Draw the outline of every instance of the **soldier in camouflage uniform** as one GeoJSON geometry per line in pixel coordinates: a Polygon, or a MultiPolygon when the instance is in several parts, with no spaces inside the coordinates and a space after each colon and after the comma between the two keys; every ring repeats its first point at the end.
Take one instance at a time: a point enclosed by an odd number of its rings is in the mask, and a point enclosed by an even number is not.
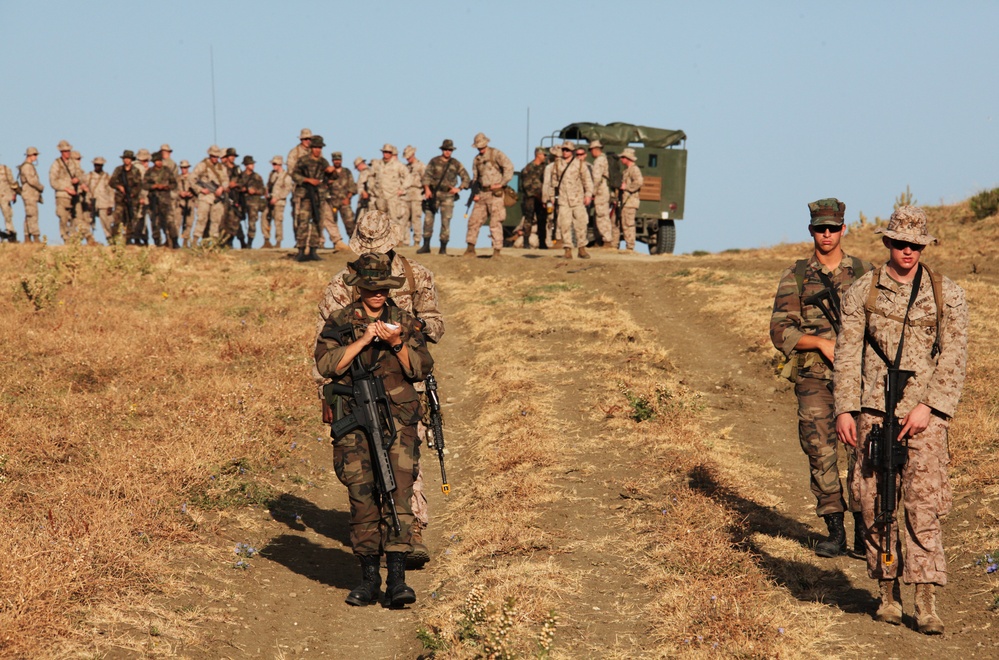
{"type": "Polygon", "coordinates": [[[605,248],[615,247],[617,243],[614,234],[616,230],[610,217],[609,163],[607,157],[603,153],[603,144],[598,140],[593,140],[588,146],[590,153],[593,158],[592,167],[592,176],[594,184],[594,197],[593,201],[595,213],[595,222],[597,231],[605,248]]]}
{"type": "MultiPolygon", "coordinates": [[[[863,521],[858,504],[849,496],[849,508],[844,498],[838,463],[838,450],[832,389],[835,330],[815,299],[816,294],[827,295],[821,303],[831,310],[831,300],[840,300],[852,283],[871,268],[870,264],[845,254],[841,247],[844,224],[845,205],[834,197],[809,203],[810,219],[809,230],[813,240],[813,252],[810,258],[799,260],[782,274],[775,298],[770,325],[770,336],[774,345],[786,358],[785,376],[794,383],[798,406],[798,428],[800,445],[809,461],[812,492],[816,499],[816,515],[822,517],[829,529],[829,538],[818,543],[814,550],[820,557],[835,557],[846,551],[847,544],[844,519],[847,508],[854,514],[854,551],[863,555],[863,521]]],[[[853,474],[854,460],[851,452],[848,456],[848,479],[853,474]]]]}
{"type": "Polygon", "coordinates": [[[266,191],[261,175],[255,172],[255,161],[252,156],[248,155],[243,158],[244,171],[238,177],[238,189],[245,205],[245,212],[247,219],[247,230],[245,248],[251,248],[253,240],[256,234],[256,227],[266,205],[265,198],[266,191]]]}
{"type": "Polygon", "coordinates": [[[897,578],[915,586],[915,614],[918,631],[928,634],[941,634],[945,626],[935,610],[935,585],[946,585],[947,575],[940,520],[952,507],[952,493],[948,480],[948,428],[963,389],[967,355],[968,306],[962,288],[919,262],[923,248],[936,240],[927,232],[927,218],[922,209],[903,205],[893,213],[882,240],[889,253],[888,263],[861,277],[847,293],[842,304],[842,328],[836,342],[835,403],[838,438],[856,450],[857,465],[850,488],[860,502],[866,527],[867,566],[870,577],[878,580],[881,599],[876,619],[898,625],[902,620],[897,578]],[[890,360],[894,360],[901,342],[900,368],[914,372],[895,411],[901,426],[898,440],[908,446],[908,457],[900,476],[901,507],[905,520],[892,524],[886,537],[882,523],[875,520],[879,474],[866,450],[872,425],[885,423],[884,383],[890,360]],[[889,550],[899,561],[881,561],[880,553],[889,550]],[[904,556],[900,536],[904,538],[904,556]]]}
{"type": "Polygon", "coordinates": [[[90,191],[92,207],[91,211],[95,219],[99,217],[106,241],[110,244],[112,239],[114,193],[110,185],[110,174],[104,171],[106,160],[102,157],[97,157],[92,160],[94,170],[86,175],[87,185],[90,191]]]}
{"type": "Polygon", "coordinates": [[[8,242],[17,242],[16,231],[13,221],[13,217],[12,204],[16,202],[17,196],[20,190],[20,186],[17,181],[10,168],[6,165],[0,163],[0,211],[3,214],[8,242]]]}
{"type": "Polygon", "coordinates": [[[154,165],[146,174],[143,179],[143,186],[146,191],[149,202],[151,218],[151,231],[154,244],[158,247],[165,242],[166,246],[174,249],[179,247],[178,237],[176,227],[173,223],[173,211],[172,196],[177,187],[177,178],[172,170],[164,166],[162,153],[158,151],[151,155],[154,165]]]}
{"type": "MultiPolygon", "coordinates": [[[[388,216],[376,210],[365,213],[351,241],[351,249],[358,254],[370,252],[383,253],[389,257],[392,276],[403,278],[406,284],[403,290],[393,293],[393,303],[420,319],[425,337],[433,343],[439,342],[445,331],[443,316],[439,307],[439,298],[432,272],[422,265],[395,252],[398,237],[388,216]]],[[[429,522],[428,504],[424,494],[422,468],[414,483],[412,507],[416,520],[412,532],[414,550],[406,560],[410,569],[419,567],[431,559],[421,534],[429,522]]],[[[359,291],[345,285],[343,279],[349,269],[345,269],[332,278],[319,305],[318,334],[332,313],[358,300],[359,291]]],[[[320,389],[326,381],[314,367],[313,375],[320,389]]],[[[418,428],[421,441],[426,442],[426,429],[421,423],[418,428]]],[[[421,383],[414,383],[417,391],[423,392],[425,386],[421,383]]]]}
{"type": "Polygon", "coordinates": [[[519,181],[523,193],[521,201],[523,219],[519,231],[524,238],[523,247],[538,247],[542,249],[547,249],[547,215],[543,200],[544,172],[547,161],[545,149],[537,146],[534,153],[534,159],[527,164],[521,172],[519,181]]]}
{"type": "Polygon", "coordinates": [[[220,237],[224,245],[232,247],[235,240],[239,241],[241,248],[247,248],[248,246],[242,224],[243,217],[245,210],[241,204],[241,196],[239,186],[239,181],[241,174],[239,166],[236,162],[238,154],[236,149],[231,147],[226,149],[222,162],[226,169],[229,180],[228,188],[225,198],[225,206],[220,237]]]}
{"type": "MultiPolygon", "coordinates": [[[[450,234],[450,222],[453,215],[454,204],[460,191],[469,187],[471,180],[466,169],[457,159],[453,158],[454,145],[452,140],[444,139],[440,148],[442,154],[430,160],[424,172],[421,183],[423,187],[423,197],[426,201],[432,199],[441,216],[440,243],[439,254],[446,254],[446,249],[450,234]]],[[[429,253],[435,214],[428,212],[424,219],[423,235],[424,243],[417,253],[429,253]]]]}
{"type": "Polygon", "coordinates": [[[409,176],[409,171],[398,159],[396,146],[389,144],[385,144],[382,149],[383,159],[377,171],[376,180],[376,207],[380,210],[389,214],[396,226],[396,230],[402,238],[404,231],[404,226],[408,214],[404,197],[406,193],[409,176]]]}
{"type": "Polygon", "coordinates": [[[267,197],[268,205],[263,218],[262,229],[264,236],[263,248],[280,247],[283,240],[283,221],[285,208],[289,194],[294,190],[294,183],[289,173],[283,169],[283,160],[281,156],[277,155],[271,159],[272,171],[269,175],[267,185],[267,197]],[[272,224],[274,229],[275,242],[271,244],[270,240],[272,224]]]}
{"type": "Polygon", "coordinates": [[[135,242],[131,232],[139,212],[140,197],[142,189],[143,179],[138,167],[134,165],[135,154],[130,150],[125,150],[121,157],[123,164],[115,169],[110,179],[109,184],[114,191],[115,201],[111,234],[113,240],[123,231],[129,244],[135,242]]]}
{"type": "Polygon", "coordinates": [[[295,230],[297,254],[296,261],[319,260],[316,250],[322,243],[322,228],[326,224],[324,216],[330,212],[329,204],[325,202],[328,196],[327,177],[333,169],[322,155],[322,149],[326,146],[322,136],[314,135],[311,139],[310,154],[299,158],[291,176],[296,185],[294,196],[297,212],[295,218],[295,230]],[[308,247],[308,254],[304,253],[308,247]]]}
{"type": "MultiPolygon", "coordinates": [[[[636,228],[635,219],[640,203],[640,192],[645,179],[636,163],[637,157],[633,148],[624,148],[621,154],[621,162],[625,167],[619,189],[621,198],[621,227],[625,242],[624,252],[634,253],[636,237],[636,228]]],[[[615,248],[620,244],[616,241],[612,241],[615,248]]]]}
{"type": "Polygon", "coordinates": [[[178,235],[182,236],[183,247],[190,247],[192,230],[196,223],[197,199],[198,191],[194,185],[190,169],[190,163],[185,159],[180,162],[180,173],[178,177],[177,202],[177,211],[176,216],[179,220],[177,227],[178,235]]]}
{"type": "Polygon", "coordinates": [[[194,190],[198,192],[197,215],[191,245],[196,245],[207,230],[210,241],[215,242],[219,238],[224,210],[224,203],[222,198],[229,186],[227,170],[220,160],[224,153],[216,144],[208,148],[208,157],[199,162],[194,168],[190,176],[194,190]]]}
{"type": "Polygon", "coordinates": [[[586,250],[588,217],[586,209],[592,199],[593,191],[592,178],[583,161],[574,157],[575,144],[566,140],[561,147],[562,158],[554,163],[548,180],[549,190],[546,196],[551,199],[558,197],[558,208],[556,214],[556,220],[559,225],[566,259],[572,259],[573,239],[578,249],[578,256],[583,259],[591,258],[586,250]]]}
{"type": "Polygon", "coordinates": [[[24,234],[26,242],[40,242],[40,233],[38,221],[38,205],[43,202],[42,194],[44,186],[39,179],[35,165],[39,153],[36,147],[27,147],[25,160],[19,167],[18,179],[21,189],[21,195],[25,208],[25,215],[24,234]]]}
{"type": "Polygon", "coordinates": [[[354,166],[358,173],[356,185],[359,199],[357,208],[355,212],[355,226],[363,211],[370,207],[374,209],[374,191],[373,186],[374,182],[372,169],[363,158],[359,157],[353,161],[354,166]]]}
{"type": "MultiPolygon", "coordinates": [[[[144,186],[140,188],[139,211],[135,217],[129,235],[135,244],[147,245],[149,238],[149,225],[148,221],[150,212],[148,193],[144,186]]],[[[151,165],[151,153],[143,147],[136,152],[136,168],[143,180],[151,165]]]]}
{"type": "Polygon", "coordinates": [[[353,234],[355,229],[354,214],[351,207],[351,199],[357,192],[357,188],[350,170],[342,166],[343,157],[341,152],[333,152],[331,156],[333,170],[328,176],[328,183],[330,194],[330,202],[333,212],[334,224],[338,213],[343,223],[348,240],[353,234]]]}
{"type": "MultiPolygon", "coordinates": [[[[417,319],[399,307],[387,304],[390,290],[402,287],[406,278],[392,276],[388,255],[367,252],[351,264],[351,271],[343,277],[344,285],[359,289],[359,300],[332,313],[325,323],[316,343],[315,362],[320,373],[345,385],[350,385],[350,366],[355,357],[366,366],[379,364],[378,372],[391,401],[390,408],[398,432],[388,452],[396,483],[395,500],[401,532],[394,535],[388,501],[378,502],[368,441],[363,433],[355,432],[334,442],[334,465],[337,476],[348,489],[351,513],[351,542],[362,568],[363,582],[347,596],[346,602],[353,605],[365,605],[377,601],[381,584],[379,569],[381,551],[385,551],[388,574],[385,599],[390,607],[399,607],[415,602],[416,594],[405,582],[405,560],[412,550],[411,535],[414,519],[410,504],[419,458],[417,425],[421,417],[421,402],[412,383],[423,380],[434,365],[417,319]],[[351,328],[353,341],[343,338],[338,329],[351,328]]],[[[352,400],[343,396],[340,403],[349,410],[352,400]]],[[[339,406],[329,402],[335,411],[339,406]]]]}
{"type": "Polygon", "coordinates": [[[494,257],[499,257],[503,243],[502,225],[506,218],[503,189],[512,179],[514,171],[513,163],[502,151],[488,146],[490,139],[482,133],[478,133],[473,140],[473,146],[480,152],[473,160],[472,172],[473,178],[478,185],[479,192],[473,197],[474,205],[468,221],[468,229],[466,237],[467,248],[463,256],[475,258],[475,245],[480,229],[488,218],[494,257]]]}
{"type": "Polygon", "coordinates": [[[55,192],[56,206],[56,213],[59,219],[60,235],[64,242],[86,240],[88,244],[95,244],[89,223],[78,208],[81,198],[88,190],[83,180],[84,174],[77,161],[71,157],[72,147],[67,141],[63,140],[57,145],[60,155],[53,163],[49,171],[50,184],[55,192]]]}
{"type": "Polygon", "coordinates": [[[416,158],[416,148],[410,145],[404,148],[403,155],[407,163],[408,177],[406,185],[404,198],[405,210],[405,218],[402,226],[404,231],[403,242],[409,245],[418,244],[422,235],[423,225],[423,190],[422,181],[426,166],[423,162],[416,158]]]}

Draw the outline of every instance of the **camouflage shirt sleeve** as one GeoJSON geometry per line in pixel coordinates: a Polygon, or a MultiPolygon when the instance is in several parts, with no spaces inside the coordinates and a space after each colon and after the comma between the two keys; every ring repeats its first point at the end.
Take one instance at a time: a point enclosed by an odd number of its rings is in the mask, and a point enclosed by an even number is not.
{"type": "MultiPolygon", "coordinates": [[[[342,279],[348,270],[343,269],[334,276],[327,286],[318,307],[318,313],[316,329],[316,341],[318,342],[325,326],[334,313],[346,307],[351,304],[351,292],[342,279]]],[[[315,360],[312,366],[312,373],[315,383],[320,387],[326,382],[326,378],[321,373],[315,360]]]]}
{"type": "Polygon", "coordinates": [[[963,387],[966,371],[967,349],[967,337],[969,318],[968,306],[963,289],[947,278],[943,278],[942,286],[943,310],[940,334],[940,353],[931,379],[927,382],[926,392],[920,401],[950,418],[954,415],[963,387]]]}
{"type": "Polygon", "coordinates": [[[429,340],[435,343],[439,342],[445,331],[443,316],[440,310],[438,296],[433,274],[430,270],[419,264],[409,260],[414,272],[414,278],[416,286],[416,291],[413,297],[413,306],[414,314],[424,321],[425,325],[423,332],[429,340]]]}
{"type": "Polygon", "coordinates": [[[833,375],[835,410],[836,415],[846,412],[851,413],[859,412],[861,408],[861,394],[863,349],[866,325],[866,318],[864,307],[873,280],[872,271],[868,271],[847,290],[841,302],[841,329],[836,338],[835,353],[836,368],[833,375]]]}
{"type": "Polygon", "coordinates": [[[793,268],[788,268],[782,274],[774,300],[770,324],[770,337],[773,344],[785,357],[790,357],[800,339],[806,333],[801,329],[802,322],[800,302],[793,268]]]}

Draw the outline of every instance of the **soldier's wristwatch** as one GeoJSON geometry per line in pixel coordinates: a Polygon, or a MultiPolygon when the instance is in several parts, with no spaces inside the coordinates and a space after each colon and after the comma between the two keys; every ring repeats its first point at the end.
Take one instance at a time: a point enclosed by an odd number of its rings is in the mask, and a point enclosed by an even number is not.
{"type": "Polygon", "coordinates": [[[400,353],[404,345],[405,344],[401,341],[399,345],[391,346],[391,350],[396,354],[400,353]]]}

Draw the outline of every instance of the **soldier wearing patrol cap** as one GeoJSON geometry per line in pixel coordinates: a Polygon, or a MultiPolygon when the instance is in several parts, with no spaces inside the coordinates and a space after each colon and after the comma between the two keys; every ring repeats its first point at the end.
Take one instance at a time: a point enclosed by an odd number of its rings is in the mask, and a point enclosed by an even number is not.
{"type": "Polygon", "coordinates": [[[106,242],[110,244],[112,236],[114,197],[114,192],[110,185],[110,174],[103,169],[107,161],[102,157],[95,157],[92,162],[94,170],[86,175],[87,185],[90,191],[91,203],[91,212],[95,220],[99,218],[106,242]]]}
{"type": "MultiPolygon", "coordinates": [[[[544,167],[547,161],[546,152],[543,147],[536,147],[533,160],[526,164],[520,174],[520,186],[523,194],[521,199],[522,219],[521,225],[517,230],[521,237],[522,247],[547,249],[546,225],[547,215],[543,202],[544,167]]],[[[518,246],[515,241],[514,247],[518,246]]]]}
{"type": "Polygon", "coordinates": [[[283,239],[283,223],[284,213],[288,197],[295,187],[289,173],[283,167],[283,160],[280,155],[276,155],[271,159],[272,171],[269,175],[267,183],[267,206],[262,223],[262,232],[264,236],[263,248],[280,247],[283,239]],[[270,239],[273,225],[275,242],[271,244],[270,239]]]}
{"type": "Polygon", "coordinates": [[[219,238],[224,211],[224,203],[222,198],[229,186],[228,171],[220,160],[224,153],[216,144],[208,148],[208,157],[199,162],[191,173],[191,178],[198,195],[196,222],[192,239],[192,245],[196,244],[206,232],[213,242],[219,238]]]}
{"type": "Polygon", "coordinates": [[[21,194],[25,209],[25,215],[24,234],[26,242],[40,242],[40,234],[38,220],[38,205],[43,202],[42,194],[44,187],[38,176],[35,164],[38,158],[39,153],[36,147],[28,147],[25,153],[25,161],[20,165],[18,177],[21,187],[21,194]]]}
{"type": "Polygon", "coordinates": [[[357,192],[357,188],[350,170],[343,167],[343,157],[341,152],[337,151],[331,154],[331,158],[333,171],[328,175],[328,180],[330,195],[330,204],[333,211],[333,222],[336,222],[337,213],[343,222],[347,238],[353,235],[355,227],[354,215],[351,206],[351,199],[357,192]]]}
{"type": "Polygon", "coordinates": [[[177,178],[173,171],[164,166],[162,151],[157,151],[152,155],[153,167],[144,175],[143,184],[149,201],[151,234],[154,245],[159,246],[165,243],[168,248],[179,248],[177,229],[172,221],[173,215],[173,208],[171,195],[177,188],[177,178]]]}
{"type": "MultiPolygon", "coordinates": [[[[798,427],[799,443],[809,462],[811,491],[816,499],[816,515],[823,518],[830,535],[814,547],[819,557],[835,557],[847,551],[847,539],[844,525],[845,511],[854,512],[854,551],[863,554],[863,525],[859,505],[852,496],[845,498],[840,476],[832,386],[836,332],[831,319],[821,308],[833,309],[854,281],[872,268],[869,263],[848,255],[842,250],[841,241],[845,228],[844,222],[845,204],[833,197],[809,203],[810,221],[808,228],[813,241],[813,250],[809,257],[799,260],[783,272],[774,301],[770,325],[770,336],[774,346],[785,356],[786,364],[783,375],[793,382],[798,403],[798,427]]],[[[854,468],[854,460],[850,455],[847,466],[848,482],[854,468]]]]}
{"type": "MultiPolygon", "coordinates": [[[[450,222],[453,215],[454,205],[460,191],[470,187],[471,179],[466,169],[453,155],[455,148],[452,139],[444,139],[440,147],[441,154],[430,160],[424,172],[422,183],[424,200],[433,201],[433,205],[440,211],[441,225],[439,236],[440,244],[439,254],[445,254],[450,235],[450,222]]],[[[425,217],[423,231],[424,244],[417,253],[429,253],[434,223],[434,213],[428,212],[425,217]]]]}

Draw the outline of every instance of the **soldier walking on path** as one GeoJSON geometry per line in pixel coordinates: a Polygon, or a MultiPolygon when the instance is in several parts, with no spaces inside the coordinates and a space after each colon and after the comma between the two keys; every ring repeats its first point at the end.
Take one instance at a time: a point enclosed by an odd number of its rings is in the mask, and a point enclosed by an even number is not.
{"type": "Polygon", "coordinates": [[[574,244],[578,249],[578,256],[583,259],[591,258],[586,250],[588,217],[586,207],[592,199],[593,191],[592,179],[583,161],[573,156],[577,146],[570,141],[565,141],[561,147],[562,158],[554,163],[548,180],[549,190],[546,197],[558,200],[557,218],[564,248],[564,258],[573,259],[572,250],[574,244]]]}
{"type": "MultiPolygon", "coordinates": [[[[463,165],[453,157],[454,145],[452,140],[444,139],[440,148],[442,154],[431,159],[424,171],[422,182],[424,199],[440,212],[441,226],[439,237],[440,243],[439,254],[445,254],[450,235],[450,224],[454,209],[454,204],[460,191],[469,187],[471,179],[463,165]]],[[[423,236],[423,245],[416,251],[420,253],[429,253],[434,223],[435,212],[429,209],[424,219],[423,236]]]]}
{"type": "Polygon", "coordinates": [[[176,227],[173,223],[173,194],[177,187],[177,178],[172,170],[164,166],[162,151],[157,151],[152,156],[154,165],[146,174],[143,179],[143,186],[147,193],[150,209],[152,240],[157,247],[163,244],[170,248],[178,248],[179,244],[176,227]]]}
{"type": "Polygon", "coordinates": [[[59,157],[53,163],[49,171],[49,181],[55,193],[56,205],[56,213],[59,219],[60,235],[64,242],[86,240],[88,244],[95,244],[89,224],[77,210],[81,197],[88,190],[83,180],[84,174],[77,161],[71,157],[72,147],[65,139],[58,143],[59,157]]]}
{"type": "Polygon", "coordinates": [[[333,220],[335,224],[337,215],[342,220],[348,241],[355,231],[354,213],[351,207],[351,199],[357,192],[357,188],[350,170],[342,165],[343,157],[341,152],[333,152],[331,156],[333,170],[328,176],[328,182],[330,194],[330,202],[333,213],[333,220]]]}
{"type": "Polygon", "coordinates": [[[280,247],[283,240],[283,223],[284,213],[288,197],[294,189],[294,184],[289,173],[283,169],[283,159],[279,154],[271,159],[272,171],[269,175],[267,185],[267,206],[262,223],[262,232],[264,236],[263,248],[280,247]],[[272,225],[274,229],[274,244],[270,242],[272,225]]]}
{"type": "MultiPolygon", "coordinates": [[[[640,203],[640,193],[644,180],[640,170],[636,164],[638,158],[633,148],[624,148],[620,156],[621,161],[625,168],[619,190],[621,214],[621,226],[625,244],[624,252],[634,253],[636,237],[636,228],[635,219],[640,203]]],[[[613,247],[617,247],[620,243],[613,240],[613,247]]]]}
{"type": "Polygon", "coordinates": [[[880,602],[875,618],[898,626],[903,620],[898,578],[915,586],[915,623],[920,633],[939,635],[945,626],[935,609],[935,587],[947,584],[947,565],[942,541],[941,518],[951,510],[952,494],[946,470],[949,462],[948,429],[964,384],[967,354],[968,306],[962,288],[920,262],[923,249],[937,240],[928,233],[925,211],[911,206],[900,206],[892,215],[882,240],[889,253],[887,263],[864,275],[848,290],[842,305],[842,326],[834,349],[837,360],[834,383],[837,435],[856,452],[857,466],[851,483],[852,493],[860,502],[864,518],[868,575],[879,582],[880,602]],[[900,471],[901,510],[898,521],[875,515],[894,510],[895,503],[883,501],[879,491],[882,474],[877,455],[867,451],[874,425],[887,429],[888,374],[905,375],[894,415],[899,421],[897,438],[883,437],[880,442],[903,444],[907,457],[900,471]]]}
{"type": "Polygon", "coordinates": [[[44,186],[39,179],[35,165],[39,153],[36,147],[27,147],[25,161],[20,165],[18,177],[21,190],[21,195],[25,208],[25,215],[24,234],[26,242],[40,242],[40,233],[38,219],[38,205],[43,202],[42,194],[44,186]]]}
{"type": "Polygon", "coordinates": [[[488,220],[494,257],[499,257],[503,246],[503,238],[502,225],[506,218],[503,189],[512,179],[515,170],[512,162],[502,151],[488,146],[490,139],[481,132],[474,137],[473,145],[480,153],[473,159],[473,185],[478,190],[473,197],[474,205],[468,224],[466,239],[467,248],[463,256],[475,258],[475,246],[480,228],[488,220]]]}
{"type": "Polygon", "coordinates": [[[136,223],[135,219],[139,212],[139,207],[143,178],[134,163],[135,155],[132,150],[125,150],[121,157],[123,164],[115,169],[110,179],[109,183],[115,194],[115,203],[111,236],[114,241],[120,232],[124,232],[128,243],[134,243],[135,239],[131,232],[136,223]]]}
{"type": "MultiPolygon", "coordinates": [[[[816,515],[824,519],[830,536],[815,546],[816,555],[823,557],[836,557],[847,550],[844,520],[846,509],[854,513],[854,552],[864,555],[863,522],[859,505],[852,496],[844,499],[838,463],[838,447],[832,386],[837,317],[841,299],[852,283],[871,268],[871,264],[845,254],[841,247],[844,225],[845,204],[834,198],[826,198],[809,204],[810,218],[809,231],[813,240],[813,254],[808,258],[799,260],[782,274],[774,301],[770,327],[771,341],[786,358],[785,376],[794,383],[798,406],[798,429],[800,446],[808,458],[811,477],[811,490],[816,499],[816,515]]],[[[848,456],[847,484],[852,476],[855,461],[851,451],[848,456]]]]}
{"type": "Polygon", "coordinates": [[[224,152],[215,144],[208,149],[208,157],[199,162],[191,173],[191,178],[198,195],[196,222],[192,239],[192,246],[197,244],[205,232],[206,224],[208,235],[213,243],[219,239],[224,210],[223,196],[228,188],[229,180],[226,168],[220,161],[224,152]]]}
{"type": "Polygon", "coordinates": [[[20,186],[10,168],[4,164],[0,164],[0,212],[2,212],[4,218],[6,233],[6,240],[13,243],[17,243],[16,230],[13,221],[13,216],[12,205],[16,202],[17,196],[20,192],[20,186]]]}

